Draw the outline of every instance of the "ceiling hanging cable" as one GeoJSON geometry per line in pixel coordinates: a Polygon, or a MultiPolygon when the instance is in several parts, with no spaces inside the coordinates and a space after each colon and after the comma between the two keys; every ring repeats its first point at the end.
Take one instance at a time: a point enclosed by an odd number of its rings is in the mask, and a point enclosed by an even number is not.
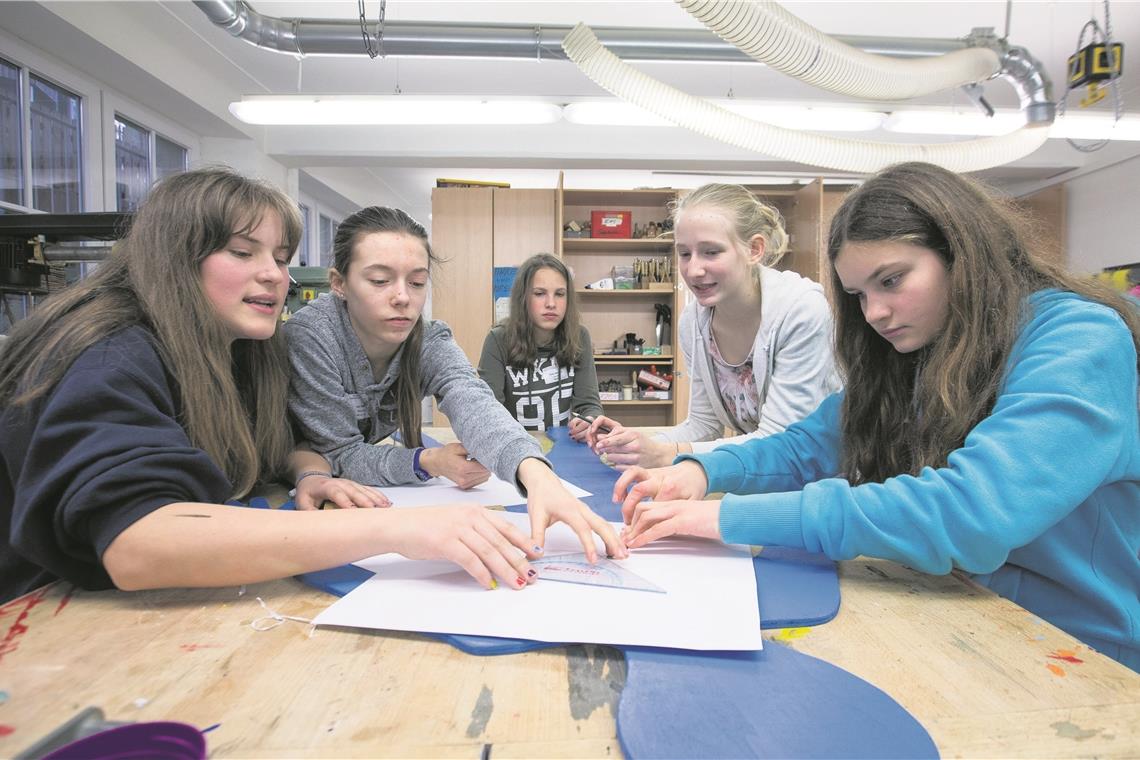
{"type": "MultiPolygon", "coordinates": [[[[1082,79],[1074,82],[1074,72],[1071,68],[1080,61],[1085,52],[1085,33],[1091,32],[1090,37],[1099,37],[1107,68],[1114,70],[1112,33],[1109,0],[1103,0],[1105,17],[1105,25],[1103,31],[1094,17],[1084,24],[1079,34],[1075,54],[1069,58],[1070,69],[1065,90],[1057,103],[1057,115],[1063,119],[1067,109],[1067,101],[1071,91],[1087,82],[1082,79]]],[[[1122,101],[1119,90],[1119,80],[1123,73],[1121,60],[1117,59],[1120,69],[1110,74],[1107,80],[1112,95],[1114,118],[1114,124],[1120,121],[1123,110],[1122,101]]],[[[1079,152],[1090,153],[1103,149],[1110,141],[1108,137],[1088,143],[1078,143],[1070,137],[1065,137],[1068,144],[1079,152]]],[[[1086,100],[1081,101],[1081,105],[1089,105],[1103,97],[1094,94],[1100,88],[1094,80],[1089,83],[1090,94],[1086,100]]],[[[1095,39],[1091,39],[1088,47],[1092,48],[1091,54],[1087,59],[1089,67],[1097,59],[1095,39]]]]}

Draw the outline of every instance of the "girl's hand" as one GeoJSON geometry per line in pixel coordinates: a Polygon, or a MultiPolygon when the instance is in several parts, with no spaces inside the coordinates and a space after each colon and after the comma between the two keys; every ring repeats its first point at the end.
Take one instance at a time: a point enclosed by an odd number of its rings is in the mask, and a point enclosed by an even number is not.
{"type": "Polygon", "coordinates": [[[431,476],[443,476],[453,481],[462,490],[470,489],[487,481],[491,474],[483,465],[469,457],[468,452],[461,443],[449,443],[442,447],[425,448],[420,458],[421,465],[431,476]]]}
{"type": "Polygon", "coordinates": [[[539,553],[544,549],[546,529],[553,523],[561,521],[568,525],[579,538],[589,562],[596,562],[597,556],[594,533],[602,538],[608,556],[621,559],[628,557],[628,551],[610,524],[569,493],[551,469],[543,461],[529,457],[519,466],[518,477],[527,490],[528,496],[527,506],[531,524],[533,549],[539,553]]]}
{"type": "Polygon", "coordinates": [[[708,482],[704,469],[697,462],[687,460],[668,467],[649,470],[639,467],[629,469],[621,475],[615,485],[612,497],[614,503],[622,502],[622,512],[624,523],[630,524],[635,508],[645,499],[660,501],[702,499],[707,492],[708,482]]]}
{"type": "Polygon", "coordinates": [[[636,505],[628,528],[623,531],[623,539],[630,549],[639,548],[653,541],[673,535],[681,535],[720,540],[719,523],[720,500],[694,501],[669,501],[645,502],[636,505]]]}
{"type": "Polygon", "coordinates": [[[595,453],[606,456],[606,461],[619,470],[625,470],[634,465],[649,468],[669,466],[679,452],[679,446],[671,442],[657,440],[642,432],[620,426],[609,434],[599,437],[593,448],[595,453]]]}
{"type": "Polygon", "coordinates": [[[297,483],[294,500],[297,510],[318,510],[324,502],[331,502],[341,509],[364,508],[381,508],[391,506],[391,502],[385,495],[374,489],[346,479],[314,474],[303,478],[297,483]]]}
{"type": "Polygon", "coordinates": [[[605,435],[609,435],[613,431],[626,429],[619,422],[603,415],[599,415],[590,422],[585,439],[588,445],[597,453],[595,448],[599,438],[605,435]]]}
{"type": "Polygon", "coordinates": [[[576,417],[571,417],[569,421],[568,428],[570,436],[573,440],[580,442],[587,441],[586,437],[590,427],[590,423],[583,419],[576,417]]]}
{"type": "Polygon", "coordinates": [[[475,504],[391,510],[388,536],[394,551],[410,559],[444,559],[459,565],[486,589],[495,588],[495,580],[512,589],[519,590],[536,581],[537,575],[527,560],[527,555],[536,556],[531,549],[532,541],[514,526],[485,508],[475,504]]]}

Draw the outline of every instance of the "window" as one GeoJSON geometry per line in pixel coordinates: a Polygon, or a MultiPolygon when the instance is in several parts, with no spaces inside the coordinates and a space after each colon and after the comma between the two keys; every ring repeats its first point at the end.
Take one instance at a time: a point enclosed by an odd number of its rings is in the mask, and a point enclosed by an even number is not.
{"type": "Polygon", "coordinates": [[[310,221],[311,213],[310,207],[303,203],[298,203],[303,227],[301,240],[298,249],[298,260],[300,266],[308,266],[310,257],[310,241],[311,225],[310,221]]]}
{"type": "Polygon", "coordinates": [[[146,128],[116,114],[114,125],[115,130],[116,208],[120,211],[133,211],[143,201],[154,181],[187,169],[187,149],[146,128]]]}
{"type": "Polygon", "coordinates": [[[23,171],[22,128],[20,86],[20,69],[0,58],[0,201],[18,205],[24,205],[23,190],[24,186],[23,171]]]}
{"type": "Polygon", "coordinates": [[[336,228],[340,221],[320,213],[319,218],[319,237],[320,259],[320,266],[325,267],[332,267],[332,246],[336,228]]]}
{"type": "Polygon", "coordinates": [[[115,138],[116,192],[116,207],[118,211],[134,211],[145,197],[151,185],[149,134],[146,130],[124,119],[116,117],[114,121],[115,138]]]}
{"type": "Polygon", "coordinates": [[[156,133],[155,138],[156,152],[156,178],[161,179],[176,173],[184,171],[188,168],[187,161],[188,154],[187,149],[156,133]]]}
{"type": "Polygon", "coordinates": [[[82,143],[83,139],[82,97],[16,64],[0,59],[0,202],[8,204],[8,210],[23,213],[35,210],[58,213],[73,213],[83,211],[82,143]]]}
{"type": "Polygon", "coordinates": [[[81,101],[78,96],[33,74],[30,78],[30,130],[32,193],[32,206],[37,210],[56,213],[82,212],[81,101]]]}

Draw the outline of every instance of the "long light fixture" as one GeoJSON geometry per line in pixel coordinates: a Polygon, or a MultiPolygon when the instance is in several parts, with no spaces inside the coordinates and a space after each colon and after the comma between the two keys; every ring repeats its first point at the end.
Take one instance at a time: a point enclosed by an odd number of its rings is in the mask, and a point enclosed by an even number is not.
{"type": "MultiPolygon", "coordinates": [[[[799,105],[723,99],[709,101],[725,109],[746,117],[784,128],[834,132],[862,132],[876,130],[888,115],[884,111],[822,104],[799,105]]],[[[570,103],[563,108],[563,116],[568,122],[586,125],[631,126],[674,126],[671,122],[631,103],[618,100],[597,100],[570,103]]]]}
{"type": "MultiPolygon", "coordinates": [[[[674,124],[634,104],[616,99],[578,101],[563,105],[531,99],[459,97],[312,95],[249,96],[230,104],[230,112],[245,123],[264,125],[350,126],[355,125],[547,125],[563,119],[573,124],[595,126],[668,127],[674,124]]],[[[1015,110],[999,110],[990,118],[977,111],[938,107],[905,108],[889,112],[856,106],[822,103],[798,104],[723,99],[710,102],[737,114],[783,128],[821,132],[870,132],[881,129],[897,133],[958,136],[994,136],[1008,134],[1024,125],[1024,114],[1015,110]]],[[[1070,112],[1058,117],[1049,129],[1049,138],[1140,141],[1140,115],[1125,115],[1115,123],[1111,113],[1070,112]]]]}
{"type": "MultiPolygon", "coordinates": [[[[989,136],[1006,134],[1025,125],[1024,115],[1018,111],[997,111],[991,118],[977,111],[958,111],[950,109],[931,108],[927,109],[906,109],[892,112],[883,123],[883,129],[898,133],[969,136],[989,136]]],[[[1140,140],[1140,115],[1126,115],[1116,122],[1112,113],[1071,112],[1058,116],[1049,128],[1049,138],[1136,141],[1140,140]]]]}
{"type": "MultiPolygon", "coordinates": [[[[1025,125],[1024,113],[1014,110],[999,110],[990,118],[978,111],[966,111],[935,106],[927,108],[917,107],[888,112],[852,106],[833,104],[794,105],[735,100],[710,100],[716,105],[743,116],[784,128],[822,132],[870,132],[880,128],[897,133],[955,136],[995,136],[1007,134],[1025,125]]],[[[1140,140],[1140,115],[1125,115],[1116,123],[1111,113],[1069,112],[1057,118],[1049,129],[1049,137],[1094,140],[1105,139],[1131,141],[1140,140]]],[[[563,109],[563,118],[569,122],[582,125],[603,126],[666,127],[675,126],[671,122],[631,103],[615,99],[568,103],[563,109]]]]}
{"type": "Polygon", "coordinates": [[[318,125],[322,126],[353,125],[537,125],[554,123],[561,119],[563,109],[557,104],[535,100],[487,99],[474,97],[436,98],[402,95],[378,96],[322,95],[318,96],[283,95],[279,96],[247,96],[229,106],[230,113],[245,123],[261,125],[318,125]]]}

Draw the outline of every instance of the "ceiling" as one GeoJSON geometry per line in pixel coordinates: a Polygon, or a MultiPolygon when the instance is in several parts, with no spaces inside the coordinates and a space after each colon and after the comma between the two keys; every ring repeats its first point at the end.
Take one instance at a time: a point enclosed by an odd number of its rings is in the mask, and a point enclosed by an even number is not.
{"type": "MultiPolygon", "coordinates": [[[[695,186],[715,176],[747,182],[838,174],[743,151],[672,127],[589,127],[565,123],[528,127],[252,127],[236,121],[226,110],[229,102],[251,94],[326,93],[528,95],[562,102],[607,96],[570,62],[473,59],[294,57],[259,49],[216,27],[189,1],[1,3],[0,26],[131,94],[205,137],[250,136],[275,160],[308,173],[356,203],[389,202],[426,217],[435,177],[504,180],[517,187],[553,187],[562,169],[569,187],[695,186]]],[[[699,29],[701,25],[671,0],[463,2],[388,0],[385,13],[390,20],[614,26],[699,29]]],[[[784,8],[827,34],[912,38],[959,38],[979,26],[1005,30],[1007,2],[845,2],[786,2],[784,8]]],[[[644,63],[639,69],[695,96],[841,103],[842,97],[817,90],[759,64],[644,63]]],[[[1103,25],[1104,3],[1015,0],[1011,5],[1009,40],[1027,49],[1047,66],[1057,95],[1083,23],[1094,15],[1103,25]]],[[[1017,194],[1140,155],[1140,142],[1111,144],[1099,153],[1080,153],[1061,140],[1050,140],[1039,151],[1014,163],[981,174],[1017,194]]],[[[1114,38],[1126,43],[1125,72],[1120,88],[1126,111],[1140,113],[1140,2],[1115,0],[1110,7],[1114,38]]],[[[356,0],[251,1],[258,13],[276,17],[358,18],[356,0]]],[[[999,80],[986,85],[987,98],[996,106],[1017,107],[1013,90],[999,80]]],[[[955,90],[915,100],[922,103],[973,107],[955,90]]],[[[380,1],[366,0],[367,17],[375,20],[380,1]]],[[[900,140],[885,132],[880,139],[900,140]]]]}

